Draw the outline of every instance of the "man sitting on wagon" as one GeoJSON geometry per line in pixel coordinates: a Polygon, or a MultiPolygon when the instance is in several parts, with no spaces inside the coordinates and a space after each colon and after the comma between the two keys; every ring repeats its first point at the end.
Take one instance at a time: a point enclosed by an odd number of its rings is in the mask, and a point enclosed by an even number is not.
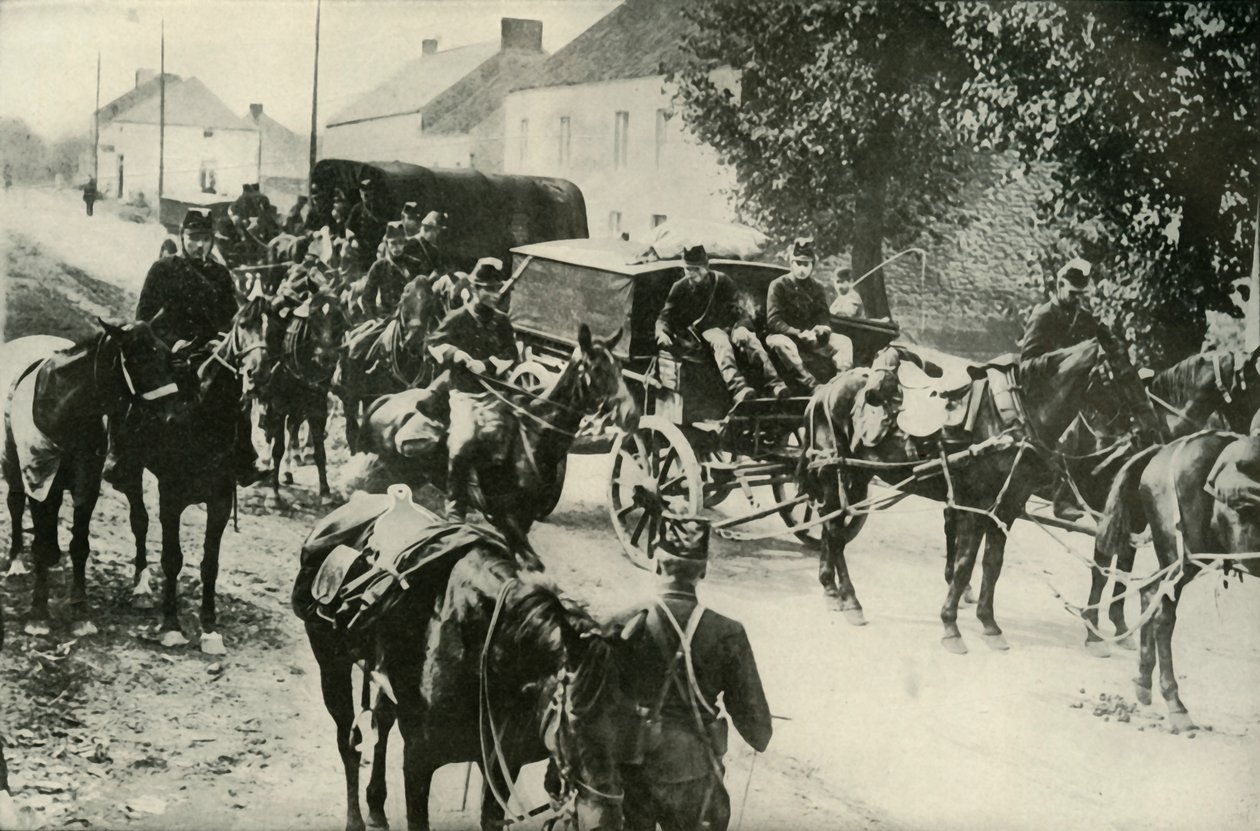
{"type": "Polygon", "coordinates": [[[749,363],[758,368],[775,397],[787,398],[790,394],[753,331],[750,317],[741,305],[735,284],[728,275],[708,269],[708,254],[702,245],[683,248],[684,276],[673,284],[656,323],[656,342],[662,348],[699,348],[702,340],[710,349],[735,405],[754,395],[754,390],[745,379],[736,361],[736,350],[749,363]]]}
{"type": "Polygon", "coordinates": [[[824,359],[839,373],[853,367],[852,340],[830,329],[830,313],[822,285],[812,278],[815,262],[813,239],[797,238],[791,246],[791,272],[776,279],[769,286],[767,302],[767,345],[779,358],[792,381],[812,391],[818,383],[828,381],[832,375],[817,378],[802,362],[801,352],[824,359]]]}
{"type": "Polygon", "coordinates": [[[514,331],[508,316],[497,308],[503,280],[501,260],[483,257],[476,265],[470,278],[476,296],[471,303],[450,313],[428,338],[430,352],[439,365],[450,370],[447,503],[446,512],[451,519],[462,522],[467,512],[469,482],[474,465],[480,460],[502,461],[510,448],[510,425],[496,398],[484,388],[477,376],[504,373],[519,361],[514,331]]]}

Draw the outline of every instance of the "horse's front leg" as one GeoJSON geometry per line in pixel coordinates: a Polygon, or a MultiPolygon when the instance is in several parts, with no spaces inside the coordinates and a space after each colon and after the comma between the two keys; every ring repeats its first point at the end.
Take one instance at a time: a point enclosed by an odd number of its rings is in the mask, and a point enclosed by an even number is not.
{"type": "Polygon", "coordinates": [[[1006,525],[1004,529],[991,519],[983,520],[987,526],[985,537],[985,550],[982,563],[982,582],[976,613],[983,627],[985,641],[992,649],[1003,650],[1009,649],[1009,645],[995,619],[995,592],[1004,561],[1004,552],[1007,539],[1007,531],[1014,519],[1014,511],[1009,508],[998,511],[998,519],[1006,525]]]}
{"type": "Polygon", "coordinates": [[[346,831],[364,831],[365,827],[359,800],[359,776],[360,754],[357,748],[357,732],[354,727],[354,708],[352,670],[352,661],[339,645],[337,633],[321,621],[307,624],[308,637],[319,667],[322,696],[325,706],[335,723],[337,748],[343,765],[346,800],[346,831]]]}
{"type": "Polygon", "coordinates": [[[137,477],[135,481],[125,485],[123,493],[128,503],[130,525],[135,542],[135,554],[132,597],[131,601],[133,608],[144,610],[153,609],[155,602],[151,582],[154,576],[148,564],[147,551],[147,537],[149,529],[149,515],[145,504],[141,477],[137,477]]]}
{"type": "Polygon", "coordinates": [[[502,783],[495,771],[486,771],[483,765],[478,762],[485,784],[483,791],[480,822],[482,831],[498,831],[505,827],[505,810],[491,785],[491,781],[496,782],[500,793],[508,799],[520,769],[521,765],[510,762],[506,771],[507,781],[502,783]]]}
{"type": "MultiPolygon", "coordinates": [[[[1139,640],[1139,658],[1138,675],[1134,679],[1136,699],[1143,705],[1150,705],[1152,701],[1151,690],[1153,673],[1156,661],[1156,645],[1154,620],[1148,619],[1141,626],[1139,640]]],[[[1141,588],[1141,606],[1142,614],[1144,618],[1151,603],[1161,602],[1162,597],[1159,593],[1162,583],[1156,583],[1141,588]]]]}
{"type": "Polygon", "coordinates": [[[829,600],[834,608],[842,613],[850,624],[857,626],[865,625],[866,621],[847,567],[844,517],[838,517],[823,524],[819,579],[829,600]]]}
{"type": "Polygon", "coordinates": [[[10,566],[17,562],[24,545],[23,521],[27,497],[25,491],[15,445],[7,441],[4,459],[3,477],[7,486],[7,505],[11,522],[11,539],[9,552],[10,566]]]}
{"type": "Polygon", "coordinates": [[[99,471],[81,470],[76,471],[76,484],[73,494],[73,521],[70,554],[72,562],[72,585],[69,603],[69,617],[73,621],[71,630],[73,637],[82,637],[94,634],[98,631],[88,618],[88,603],[86,587],[86,568],[90,552],[90,530],[91,520],[100,492],[99,471]]]}
{"type": "Polygon", "coordinates": [[[387,829],[389,826],[385,811],[387,792],[386,774],[388,739],[396,722],[396,714],[393,702],[382,693],[373,708],[373,713],[375,721],[376,741],[373,751],[373,763],[370,777],[366,792],[366,797],[369,814],[368,823],[369,828],[387,829]]]}
{"type": "Polygon", "coordinates": [[[233,489],[232,481],[224,479],[221,487],[215,487],[207,501],[207,514],[203,556],[201,566],[202,588],[202,599],[200,617],[201,631],[201,649],[203,653],[213,655],[226,654],[222,636],[217,630],[216,596],[221,544],[230,513],[233,489]]]}
{"type": "Polygon", "coordinates": [[[358,402],[349,392],[345,392],[339,396],[342,403],[345,423],[345,432],[347,448],[351,454],[359,452],[359,439],[358,402]]]}
{"type": "Polygon", "coordinates": [[[954,532],[954,568],[940,615],[944,628],[942,644],[947,650],[956,654],[966,654],[967,649],[957,625],[957,614],[960,601],[968,587],[983,533],[983,528],[974,515],[967,511],[957,510],[952,525],[954,532]]]}
{"type": "Polygon", "coordinates": [[[432,776],[438,766],[431,756],[431,749],[425,740],[424,729],[425,714],[415,706],[400,706],[398,713],[398,722],[404,743],[404,786],[408,831],[430,831],[429,800],[432,776]]]}
{"type": "Polygon", "coordinates": [[[280,501],[280,489],[281,467],[285,454],[286,430],[289,420],[285,415],[277,414],[271,428],[269,437],[272,457],[272,485],[273,495],[276,501],[280,501]]]}
{"type": "Polygon", "coordinates": [[[43,502],[31,501],[31,512],[34,524],[32,551],[35,569],[35,575],[30,616],[24,630],[30,635],[47,635],[50,631],[50,618],[49,599],[50,595],[49,572],[61,557],[58,542],[58,516],[62,501],[61,482],[54,481],[51,491],[43,502]]]}
{"type": "Polygon", "coordinates": [[[4,743],[0,738],[0,829],[14,829],[19,827],[18,813],[13,803],[10,793],[7,765],[4,752],[4,743]]]}
{"type": "Polygon", "coordinates": [[[184,506],[169,494],[169,489],[159,487],[159,520],[162,531],[162,555],[161,559],[164,578],[162,605],[161,644],[167,648],[186,645],[188,642],[181,630],[178,615],[178,579],[182,570],[183,558],[180,540],[180,519],[184,506]]]}
{"type": "MultiPolygon", "coordinates": [[[[1113,586],[1112,599],[1109,609],[1109,618],[1113,625],[1117,638],[1116,644],[1124,649],[1131,650],[1136,648],[1125,618],[1124,608],[1128,587],[1126,582],[1117,578],[1113,586]]],[[[1121,556],[1116,563],[1116,568],[1127,574],[1132,572],[1136,554],[1136,548],[1130,544],[1126,544],[1121,556]]]]}
{"type": "Polygon", "coordinates": [[[331,492],[328,481],[327,473],[325,445],[327,410],[309,416],[307,421],[309,429],[309,436],[313,449],[314,461],[317,469],[319,489],[319,497],[323,499],[330,496],[331,492]]]}

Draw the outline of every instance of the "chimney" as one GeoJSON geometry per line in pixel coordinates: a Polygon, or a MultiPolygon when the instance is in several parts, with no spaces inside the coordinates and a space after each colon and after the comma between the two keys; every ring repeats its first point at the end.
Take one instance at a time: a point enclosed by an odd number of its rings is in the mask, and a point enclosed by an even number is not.
{"type": "Polygon", "coordinates": [[[438,49],[438,39],[424,39],[422,42],[422,55],[431,55],[437,53],[438,49]]]}
{"type": "Polygon", "coordinates": [[[249,106],[250,115],[253,121],[257,122],[263,114],[264,106],[260,103],[251,103],[249,106]]]}
{"type": "Polygon", "coordinates": [[[540,20],[509,18],[501,18],[501,52],[511,49],[538,52],[542,52],[542,40],[543,24],[540,20]]]}
{"type": "Polygon", "coordinates": [[[157,70],[146,68],[138,68],[135,72],[135,85],[137,89],[141,85],[157,78],[159,74],[157,70]]]}

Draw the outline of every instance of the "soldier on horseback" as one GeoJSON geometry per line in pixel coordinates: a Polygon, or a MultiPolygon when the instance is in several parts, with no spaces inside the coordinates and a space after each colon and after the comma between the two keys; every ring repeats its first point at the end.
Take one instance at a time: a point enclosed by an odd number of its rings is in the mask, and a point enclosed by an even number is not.
{"type": "Polygon", "coordinates": [[[383,184],[372,175],[365,175],[360,182],[360,202],[351,208],[345,223],[345,234],[357,253],[356,260],[360,273],[369,268],[375,260],[378,247],[383,239],[391,211],[388,204],[388,197],[383,184]]]}
{"type": "Polygon", "coordinates": [[[476,298],[468,305],[450,313],[429,337],[429,349],[437,364],[450,370],[450,427],[447,441],[449,466],[447,512],[452,518],[461,520],[466,516],[470,475],[479,456],[505,456],[510,440],[508,418],[477,376],[504,373],[519,360],[514,330],[507,315],[498,309],[499,293],[502,286],[502,262],[494,258],[483,258],[476,265],[470,279],[476,298]]]}
{"type": "Polygon", "coordinates": [[[666,831],[725,831],[730,818],[730,802],[724,783],[723,757],[727,749],[727,723],[718,710],[718,697],[742,738],[758,752],[764,751],[772,735],[771,717],[749,641],[741,624],[707,608],[697,597],[697,584],[706,575],[710,526],[704,519],[677,519],[663,517],[655,568],[662,581],[657,597],[616,617],[624,632],[632,632],[645,623],[648,636],[629,639],[626,664],[638,669],[633,695],[640,718],[634,741],[622,751],[625,826],[628,831],[649,831],[659,826],[666,831]]]}
{"type": "Polygon", "coordinates": [[[391,222],[387,226],[384,241],[384,254],[371,266],[365,278],[360,299],[364,315],[369,318],[383,317],[395,310],[408,283],[418,272],[412,266],[416,263],[404,253],[409,242],[402,222],[391,222]]]}
{"type": "MultiPolygon", "coordinates": [[[[182,344],[204,344],[229,328],[238,309],[230,272],[222,265],[208,258],[214,245],[212,219],[209,209],[190,208],[181,223],[182,253],[177,256],[160,258],[150,268],[139,297],[136,312],[137,320],[149,320],[155,335],[178,350],[182,344]]],[[[127,417],[110,426],[110,448],[103,473],[105,480],[116,486],[140,472],[136,449],[147,433],[141,411],[133,409],[127,417]]],[[[238,483],[245,486],[256,483],[270,472],[260,466],[252,443],[249,413],[242,408],[235,437],[234,472],[238,483]]]]}

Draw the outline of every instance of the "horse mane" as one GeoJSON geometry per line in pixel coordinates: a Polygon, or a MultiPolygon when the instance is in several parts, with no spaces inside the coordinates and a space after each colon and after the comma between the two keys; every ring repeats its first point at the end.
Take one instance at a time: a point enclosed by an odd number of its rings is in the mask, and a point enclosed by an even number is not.
{"type": "MultiPolygon", "coordinates": [[[[1182,403],[1190,401],[1198,390],[1198,376],[1202,366],[1209,360],[1210,352],[1189,356],[1155,375],[1151,380],[1150,385],[1152,392],[1174,403],[1182,403]]],[[[1224,353],[1229,362],[1229,370],[1233,372],[1233,357],[1228,353],[1224,353]]]]}

